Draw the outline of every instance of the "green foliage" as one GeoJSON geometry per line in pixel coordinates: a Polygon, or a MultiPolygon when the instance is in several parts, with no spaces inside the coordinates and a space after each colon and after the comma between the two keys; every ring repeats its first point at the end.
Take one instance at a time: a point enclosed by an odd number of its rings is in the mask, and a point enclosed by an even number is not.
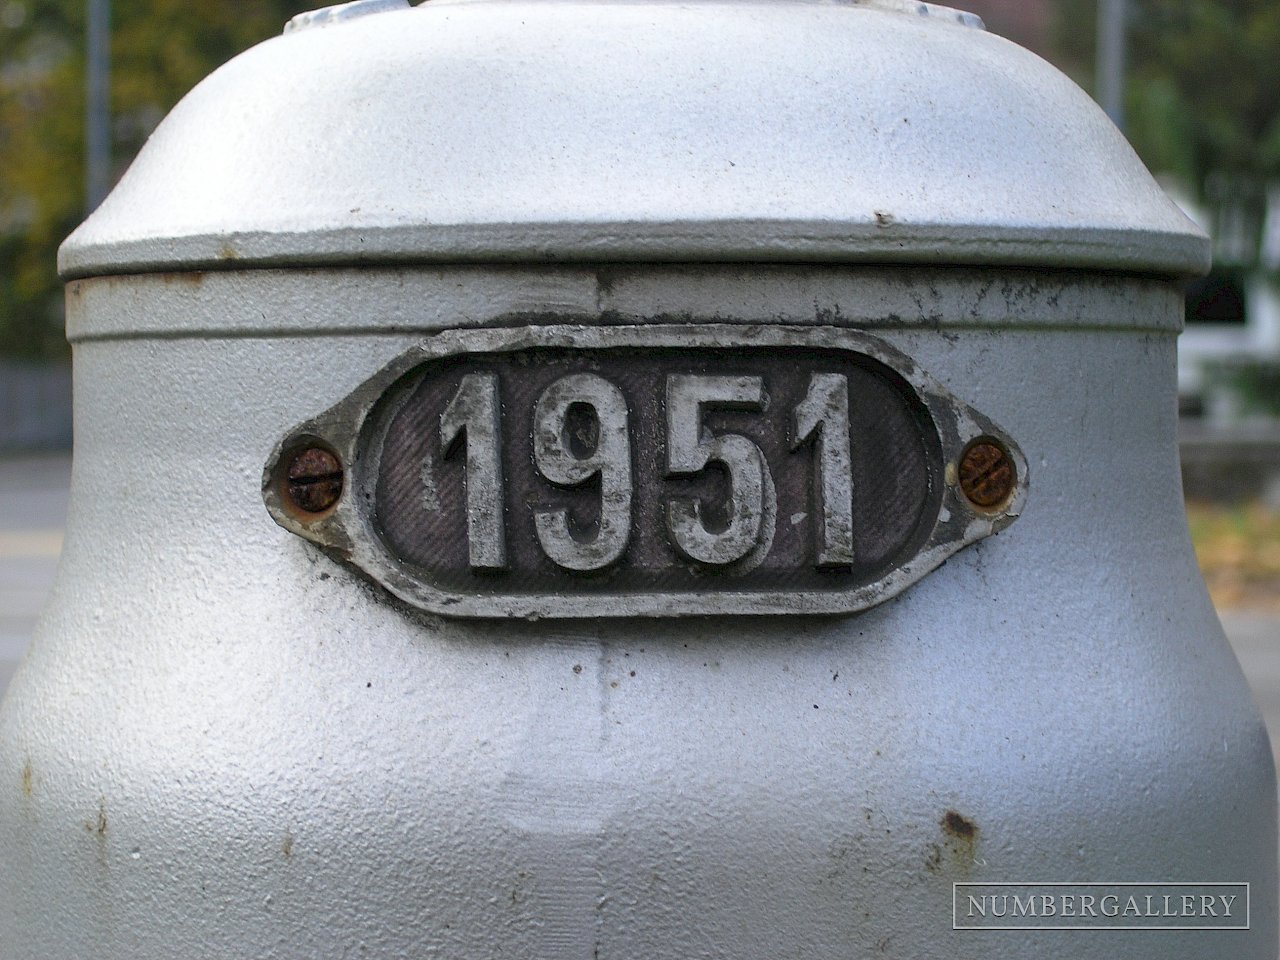
{"type": "MultiPolygon", "coordinates": [[[[0,355],[47,357],[63,354],[61,287],[55,272],[56,247],[84,215],[84,54],[85,0],[0,0],[0,355]]],[[[213,69],[252,44],[276,34],[291,16],[318,4],[302,0],[113,0],[111,56],[112,149],[117,177],[124,170],[151,131],[178,99],[213,69]]]]}
{"type": "MultiPolygon", "coordinates": [[[[1152,170],[1174,173],[1212,204],[1225,192],[1237,199],[1251,194],[1260,203],[1265,183],[1280,178],[1280,5],[1273,0],[1131,0],[1126,93],[1127,134],[1142,159],[1152,170]]],[[[1059,45],[1069,73],[1091,86],[1098,0],[1059,0],[1059,45]]]]}
{"type": "Polygon", "coordinates": [[[1258,183],[1280,177],[1280,5],[1271,0],[1140,0],[1132,31],[1132,68],[1129,79],[1129,103],[1135,119],[1133,136],[1140,150],[1153,165],[1185,174],[1193,183],[1203,184],[1212,176],[1258,183]]]}
{"type": "Polygon", "coordinates": [[[1206,363],[1204,369],[1208,392],[1225,392],[1230,396],[1239,416],[1262,416],[1272,418],[1280,417],[1280,361],[1270,357],[1241,356],[1214,360],[1206,363]]]}

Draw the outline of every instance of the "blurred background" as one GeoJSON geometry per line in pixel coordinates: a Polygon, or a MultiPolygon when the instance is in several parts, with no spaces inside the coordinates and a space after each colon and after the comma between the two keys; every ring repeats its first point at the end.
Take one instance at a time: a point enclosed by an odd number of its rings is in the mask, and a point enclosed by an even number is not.
{"type": "MultiPolygon", "coordinates": [[[[1179,365],[1182,457],[1191,531],[1209,587],[1273,730],[1273,742],[1280,743],[1280,4],[1273,0],[971,0],[957,4],[982,16],[990,30],[1027,47],[1057,65],[1099,100],[1167,191],[1215,240],[1213,273],[1189,285],[1179,365]]],[[[109,189],[171,106],[202,77],[244,48],[278,33],[289,17],[316,4],[273,0],[0,0],[0,690],[23,652],[56,569],[69,486],[71,430],[69,351],[63,337],[63,298],[55,267],[57,246],[109,189]]]]}

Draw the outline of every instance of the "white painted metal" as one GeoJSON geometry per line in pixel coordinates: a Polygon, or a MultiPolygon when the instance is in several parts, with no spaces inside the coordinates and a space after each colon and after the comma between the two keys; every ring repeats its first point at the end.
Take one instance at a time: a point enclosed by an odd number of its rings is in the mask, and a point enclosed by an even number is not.
{"type": "Polygon", "coordinates": [[[398,9],[408,9],[410,5],[408,0],[352,0],[352,2],[340,4],[298,14],[286,23],[283,32],[287,34],[300,30],[345,23],[357,18],[398,9]]]}
{"type": "Polygon", "coordinates": [[[159,128],[111,197],[63,249],[61,266],[68,275],[260,263],[321,264],[430,260],[863,260],[1105,267],[1200,273],[1207,265],[1207,247],[1092,100],[1044,61],[1001,38],[941,16],[924,17],[875,4],[793,0],[758,2],[625,3],[589,0],[434,0],[425,4],[271,39],[231,62],[198,86],[159,128]]]}
{"type": "Polygon", "coordinates": [[[916,260],[1187,271],[1202,263],[1204,241],[1175,219],[1097,112],[1030,55],[957,24],[840,4],[500,4],[478,1],[387,13],[271,41],[217,75],[176,111],[123,184],[66,250],[67,295],[76,359],[76,462],[66,550],[50,607],[0,709],[0,957],[123,959],[252,957],[824,958],[1275,958],[1275,778],[1266,734],[1201,584],[1182,517],[1175,444],[1174,340],[1182,314],[1177,281],[1115,272],[910,265],[552,264],[551,257],[853,259],[916,260]],[[632,322],[689,314],[726,322],[848,327],[881,336],[1018,439],[1034,478],[1021,518],[1005,532],[967,549],[897,598],[855,617],[465,622],[414,612],[270,520],[261,500],[261,467],[283,435],[437,330],[486,326],[517,313],[632,322]],[[983,934],[951,930],[953,881],[1249,881],[1254,909],[1249,932],[983,934]],[[532,262],[358,266],[361,236],[377,258],[519,259],[532,262]],[[111,275],[140,267],[215,265],[210,271],[111,275]],[[239,270],[219,250],[282,269],[239,270]]]}

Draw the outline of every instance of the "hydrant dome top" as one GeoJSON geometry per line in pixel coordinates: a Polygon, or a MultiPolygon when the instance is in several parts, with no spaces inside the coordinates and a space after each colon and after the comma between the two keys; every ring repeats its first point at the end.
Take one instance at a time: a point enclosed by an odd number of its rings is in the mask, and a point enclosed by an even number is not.
{"type": "Polygon", "coordinates": [[[162,123],[107,200],[64,244],[59,260],[64,277],[226,267],[432,262],[691,261],[978,264],[1124,270],[1178,276],[1207,270],[1209,242],[1166,196],[1103,112],[1069,79],[1028,51],[983,30],[974,16],[906,0],[433,0],[415,7],[378,0],[364,14],[313,18],[233,59],[197,86],[162,123]]]}

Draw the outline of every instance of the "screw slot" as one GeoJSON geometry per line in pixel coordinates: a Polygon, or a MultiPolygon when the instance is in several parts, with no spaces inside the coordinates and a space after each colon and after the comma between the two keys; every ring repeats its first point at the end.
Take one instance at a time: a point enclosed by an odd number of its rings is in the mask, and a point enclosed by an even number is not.
{"type": "Polygon", "coordinates": [[[341,495],[344,484],[344,474],[342,466],[337,457],[329,451],[318,447],[310,447],[297,452],[291,457],[286,475],[285,491],[290,502],[299,511],[309,514],[320,514],[332,508],[341,495]]]}
{"type": "Polygon", "coordinates": [[[1010,456],[1002,444],[989,437],[982,437],[973,441],[965,448],[958,467],[959,485],[964,496],[972,505],[985,511],[993,512],[1003,507],[1012,496],[1016,482],[1016,469],[1010,456]]]}

